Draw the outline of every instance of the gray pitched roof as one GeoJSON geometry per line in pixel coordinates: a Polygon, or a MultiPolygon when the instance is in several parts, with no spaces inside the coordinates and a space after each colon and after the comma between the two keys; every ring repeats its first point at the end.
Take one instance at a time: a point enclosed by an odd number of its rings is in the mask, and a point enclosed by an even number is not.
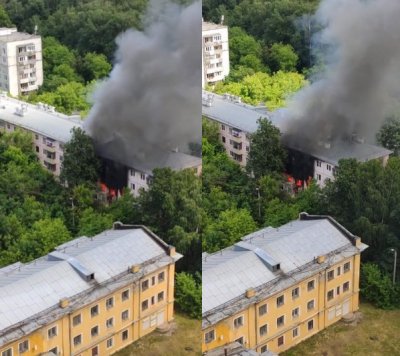
{"type": "Polygon", "coordinates": [[[8,97],[4,95],[0,97],[0,120],[7,122],[32,131],[53,139],[64,143],[69,141],[71,137],[71,130],[75,127],[82,127],[82,121],[57,112],[51,112],[44,109],[44,106],[28,104],[8,97]],[[27,109],[23,116],[17,115],[16,112],[17,108],[21,108],[21,105],[25,105],[27,109]]]}
{"type": "Polygon", "coordinates": [[[203,286],[203,303],[202,307],[203,317],[215,311],[223,305],[230,304],[235,300],[243,298],[246,291],[251,288],[256,289],[270,283],[276,284],[290,275],[286,288],[295,283],[296,275],[303,277],[302,270],[315,262],[315,258],[321,255],[328,255],[336,251],[345,249],[350,254],[358,253],[360,249],[354,246],[356,237],[351,234],[335,221],[329,217],[319,217],[315,219],[294,221],[275,229],[270,227],[262,229],[246,236],[242,239],[246,244],[240,242],[230,247],[215,253],[204,256],[202,276],[203,286]],[[280,269],[274,272],[270,267],[271,260],[280,264],[280,269]],[[265,255],[257,253],[257,249],[263,251],[265,255]],[[249,249],[247,244],[254,247],[249,249]]]}
{"type": "MultiPolygon", "coordinates": [[[[71,241],[58,247],[55,252],[27,264],[16,264],[0,270],[0,345],[8,339],[7,332],[16,325],[28,323],[29,319],[44,313],[51,308],[57,308],[61,299],[68,298],[87,293],[97,286],[108,285],[109,281],[127,272],[131,265],[141,265],[154,261],[163,260],[167,264],[174,261],[168,254],[169,247],[157,237],[143,227],[137,226],[126,229],[108,230],[92,238],[82,237],[71,241]],[[94,273],[94,279],[85,278],[85,273],[94,273]]],[[[182,255],[177,254],[175,259],[179,259],[182,255]]]]}

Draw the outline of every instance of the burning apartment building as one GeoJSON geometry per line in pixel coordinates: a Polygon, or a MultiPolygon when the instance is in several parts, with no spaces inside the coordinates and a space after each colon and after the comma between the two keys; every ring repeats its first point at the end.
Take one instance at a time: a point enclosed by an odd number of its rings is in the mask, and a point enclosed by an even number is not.
{"type": "Polygon", "coordinates": [[[239,97],[227,94],[219,95],[203,91],[203,115],[218,123],[220,139],[230,157],[245,168],[248,154],[251,148],[250,135],[256,131],[258,127],[257,121],[261,118],[265,118],[269,120],[280,129],[282,136],[282,142],[289,152],[286,172],[291,180],[299,187],[305,187],[313,178],[320,187],[324,186],[327,180],[333,180],[340,159],[353,158],[361,162],[365,162],[374,159],[379,159],[384,165],[392,152],[382,147],[367,143],[354,134],[347,139],[332,141],[325,141],[319,140],[313,145],[301,144],[301,140],[296,139],[296,133],[288,134],[292,124],[291,118],[286,109],[279,110],[273,113],[268,111],[265,107],[257,107],[242,103],[239,97]]]}
{"type": "Polygon", "coordinates": [[[177,170],[190,168],[201,174],[201,158],[190,155],[189,145],[194,144],[201,145],[201,105],[199,101],[200,96],[201,60],[199,56],[202,44],[198,40],[198,30],[201,26],[201,4],[197,1],[188,6],[183,6],[165,1],[150,1],[148,10],[143,19],[143,31],[129,30],[119,36],[116,41],[118,47],[115,57],[115,64],[109,77],[98,88],[94,94],[94,105],[85,123],[85,129],[93,137],[98,154],[103,158],[103,173],[104,183],[114,192],[128,185],[135,195],[150,182],[152,169],[167,167],[177,170]]]}

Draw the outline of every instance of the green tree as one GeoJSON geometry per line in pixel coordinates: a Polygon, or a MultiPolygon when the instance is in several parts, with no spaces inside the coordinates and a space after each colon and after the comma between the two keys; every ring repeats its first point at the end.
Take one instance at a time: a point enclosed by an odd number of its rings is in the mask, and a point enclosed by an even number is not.
{"type": "Polygon", "coordinates": [[[68,186],[72,188],[80,184],[87,185],[94,185],[97,181],[99,177],[100,162],[95,153],[93,141],[81,128],[74,128],[72,131],[72,136],[69,142],[65,144],[64,151],[64,157],[61,174],[60,178],[68,183],[68,186]]]}
{"type": "Polygon", "coordinates": [[[274,43],[271,47],[267,52],[266,57],[266,61],[273,72],[277,72],[277,71],[281,70],[285,72],[295,72],[297,63],[299,59],[293,48],[290,44],[274,43]]]}
{"type": "Polygon", "coordinates": [[[257,178],[275,173],[281,173],[283,170],[286,157],[286,152],[283,148],[280,142],[280,134],[279,129],[274,126],[268,119],[258,119],[259,127],[257,131],[250,136],[251,146],[248,159],[247,166],[248,171],[252,173],[257,178]]]}
{"type": "Polygon", "coordinates": [[[377,141],[384,147],[393,151],[396,156],[400,155],[400,118],[391,118],[385,123],[377,134],[377,141]]]}
{"type": "Polygon", "coordinates": [[[206,226],[203,238],[203,251],[212,252],[222,249],[231,245],[238,241],[242,237],[256,230],[257,226],[249,211],[245,209],[229,209],[220,213],[217,219],[211,222],[206,226]]]}
{"type": "Polygon", "coordinates": [[[9,27],[7,28],[13,27],[13,24],[9,16],[5,10],[3,6],[0,6],[0,27],[9,27]]]}
{"type": "Polygon", "coordinates": [[[83,78],[84,76],[86,82],[89,82],[93,80],[97,80],[104,77],[108,75],[111,70],[112,66],[111,65],[104,54],[91,53],[87,53],[83,59],[82,72],[83,78]]]}
{"type": "Polygon", "coordinates": [[[105,230],[112,228],[113,221],[113,217],[109,214],[96,212],[93,208],[88,208],[83,211],[79,220],[79,236],[93,236],[102,232],[105,230]]]}
{"type": "Polygon", "coordinates": [[[176,274],[175,291],[175,304],[178,309],[186,313],[193,318],[199,319],[201,318],[202,294],[201,283],[196,280],[193,276],[185,272],[181,272],[176,274]]]}

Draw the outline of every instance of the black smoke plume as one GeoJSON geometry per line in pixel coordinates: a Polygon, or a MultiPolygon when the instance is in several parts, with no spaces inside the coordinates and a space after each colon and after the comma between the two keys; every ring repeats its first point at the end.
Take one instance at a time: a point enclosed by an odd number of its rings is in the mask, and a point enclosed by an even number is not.
{"type": "Polygon", "coordinates": [[[108,79],[103,82],[94,94],[94,105],[85,123],[85,128],[94,140],[99,154],[115,161],[124,163],[128,162],[135,168],[147,170],[162,166],[171,150],[178,148],[182,151],[187,151],[188,143],[201,142],[201,34],[201,3],[197,1],[187,6],[182,6],[163,0],[150,1],[148,10],[143,19],[143,31],[129,30],[119,36],[116,41],[118,46],[115,65],[108,79]]]}
{"type": "Polygon", "coordinates": [[[323,0],[317,12],[316,19],[323,28],[317,37],[317,49],[323,48],[325,69],[319,79],[299,92],[292,100],[287,114],[293,121],[288,130],[288,136],[301,146],[314,145],[319,142],[347,140],[355,133],[371,141],[387,116],[391,114],[400,101],[400,0],[323,0]]]}

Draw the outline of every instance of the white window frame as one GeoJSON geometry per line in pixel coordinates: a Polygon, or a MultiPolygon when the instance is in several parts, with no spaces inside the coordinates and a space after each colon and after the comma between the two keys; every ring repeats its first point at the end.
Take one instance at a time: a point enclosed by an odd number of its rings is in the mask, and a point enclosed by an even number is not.
{"type": "Polygon", "coordinates": [[[236,329],[240,328],[244,326],[244,315],[241,315],[239,316],[235,318],[234,317],[233,324],[234,328],[236,329]],[[240,321],[240,324],[237,324],[237,321],[240,321]]]}
{"type": "Polygon", "coordinates": [[[56,325],[54,326],[53,326],[49,328],[48,328],[47,332],[47,336],[49,340],[57,336],[58,334],[58,326],[56,325]],[[51,335],[50,336],[50,331],[52,330],[55,329],[55,333],[51,335]]]}
{"type": "Polygon", "coordinates": [[[128,320],[129,318],[129,309],[122,311],[121,314],[121,320],[124,321],[128,320]],[[128,316],[124,319],[123,315],[124,315],[125,312],[127,315],[128,316]]]}
{"type": "Polygon", "coordinates": [[[106,345],[107,349],[112,348],[114,344],[113,341],[113,337],[112,337],[108,339],[107,338],[106,345]]]}
{"type": "Polygon", "coordinates": [[[114,327],[114,317],[112,317],[106,320],[106,326],[107,328],[111,328],[114,327]]]}
{"type": "Polygon", "coordinates": [[[313,300],[309,300],[307,303],[307,311],[309,311],[314,310],[316,306],[315,303],[315,299],[311,299],[313,300]],[[312,307],[310,309],[309,304],[310,303],[312,303],[312,307]]]}

